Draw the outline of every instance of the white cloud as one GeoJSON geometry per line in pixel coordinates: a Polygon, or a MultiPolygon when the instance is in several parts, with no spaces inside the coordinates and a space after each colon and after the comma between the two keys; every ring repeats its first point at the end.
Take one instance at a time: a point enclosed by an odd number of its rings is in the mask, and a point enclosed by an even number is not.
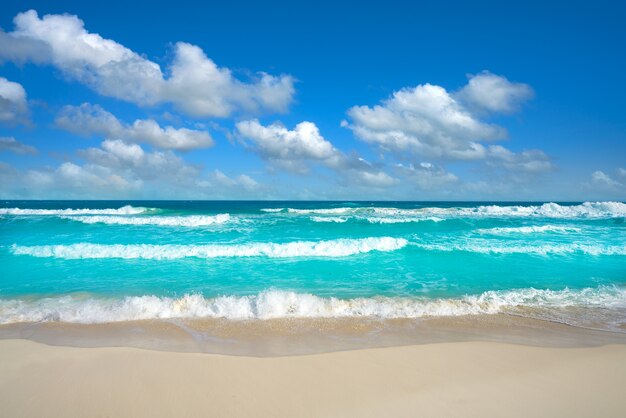
{"type": "Polygon", "coordinates": [[[28,121],[28,113],[27,96],[25,90],[21,84],[7,80],[6,78],[0,76],[0,122],[9,123],[23,123],[28,121]]]}
{"type": "Polygon", "coordinates": [[[394,93],[392,97],[373,107],[363,106],[355,106],[348,110],[348,114],[353,120],[352,124],[342,123],[346,127],[352,129],[357,137],[384,150],[399,153],[411,153],[430,158],[457,160],[469,160],[485,158],[485,147],[478,142],[500,139],[506,136],[505,130],[497,126],[484,123],[478,120],[442,87],[429,84],[424,84],[416,87],[403,89],[394,93]]]}
{"type": "Polygon", "coordinates": [[[280,123],[274,123],[268,126],[261,125],[257,119],[237,122],[236,127],[239,134],[248,139],[254,144],[254,150],[264,158],[274,162],[291,164],[295,161],[302,160],[313,160],[324,161],[331,164],[336,160],[342,158],[340,151],[333,147],[331,143],[322,137],[315,123],[305,121],[297,124],[293,130],[288,129],[280,123]]]}
{"type": "Polygon", "coordinates": [[[305,173],[309,171],[311,165],[317,163],[333,170],[342,175],[343,180],[353,183],[375,187],[385,187],[394,183],[395,179],[363,159],[355,155],[347,155],[336,148],[320,134],[319,130],[314,123],[306,121],[300,123],[292,130],[277,122],[267,126],[261,125],[257,119],[237,122],[236,128],[239,135],[251,142],[251,149],[265,159],[274,165],[292,172],[305,173]]]}
{"type": "Polygon", "coordinates": [[[410,165],[397,164],[396,168],[402,175],[408,179],[411,184],[415,185],[418,189],[425,190],[447,191],[452,186],[460,183],[459,177],[447,171],[442,167],[426,162],[422,162],[417,165],[409,164],[410,165]]]}
{"type": "Polygon", "coordinates": [[[0,137],[0,152],[6,151],[11,152],[18,154],[36,154],[37,152],[36,148],[22,143],[18,141],[12,137],[0,137]]]}
{"type": "MultiPolygon", "coordinates": [[[[593,185],[599,187],[610,190],[615,190],[621,188],[623,185],[604,172],[599,170],[596,171],[591,174],[591,180],[593,185]]],[[[618,174],[622,174],[619,171],[618,174]]]]}
{"type": "Polygon", "coordinates": [[[249,112],[257,112],[264,110],[279,112],[285,112],[292,100],[295,90],[293,77],[285,75],[277,77],[261,72],[258,77],[250,83],[245,83],[234,78],[230,70],[226,68],[221,68],[208,58],[199,47],[186,43],[180,42],[175,45],[175,57],[171,69],[171,77],[163,84],[163,96],[166,100],[174,102],[178,108],[194,116],[209,116],[226,117],[238,109],[242,109],[249,112]]]}
{"type": "Polygon", "coordinates": [[[116,181],[110,186],[124,186],[124,190],[130,187],[136,192],[148,191],[162,189],[164,193],[173,192],[180,187],[187,187],[195,179],[199,177],[201,171],[199,167],[187,164],[179,157],[170,151],[160,151],[146,152],[137,144],[130,144],[118,139],[113,140],[109,139],[103,141],[100,148],[89,148],[85,150],[79,151],[79,155],[87,162],[81,168],[88,174],[92,174],[102,178],[112,178],[116,181]]]}
{"type": "Polygon", "coordinates": [[[237,80],[228,68],[218,67],[199,47],[183,42],[175,43],[173,61],[169,69],[170,76],[166,78],[159,65],[116,42],[85,30],[83,21],[74,15],[46,15],[40,18],[34,10],[18,14],[14,19],[15,30],[8,33],[0,32],[0,58],[17,62],[29,61],[52,64],[67,76],[87,85],[102,95],[117,98],[141,105],[152,105],[167,102],[191,115],[199,117],[225,117],[237,111],[254,112],[285,112],[292,101],[294,93],[294,78],[288,75],[273,76],[265,73],[260,73],[248,82],[237,80]]]}
{"type": "MultiPolygon", "coordinates": [[[[524,84],[509,82],[506,78],[486,72],[471,77],[467,85],[457,94],[452,94],[442,87],[429,84],[424,84],[394,92],[391,98],[382,101],[381,105],[352,107],[347,112],[352,122],[343,121],[341,125],[352,130],[357,138],[376,146],[383,152],[390,152],[404,159],[414,160],[424,158],[441,162],[450,161],[484,161],[488,166],[506,169],[513,172],[531,174],[545,172],[553,168],[550,158],[541,150],[527,150],[515,153],[499,145],[489,145],[484,143],[504,139],[507,135],[505,128],[485,122],[477,114],[487,110],[494,112],[510,112],[516,110],[521,103],[532,96],[532,89],[524,84]]],[[[423,173],[420,178],[427,178],[423,173]]]]}
{"type": "Polygon", "coordinates": [[[102,142],[100,146],[81,150],[77,153],[83,161],[67,161],[54,168],[44,168],[22,171],[6,166],[0,166],[0,190],[4,196],[48,198],[228,198],[257,197],[264,191],[263,186],[245,174],[229,177],[218,170],[203,175],[201,166],[189,164],[171,151],[146,151],[139,145],[111,139],[102,142]]]}
{"type": "Polygon", "coordinates": [[[484,71],[476,75],[471,75],[467,85],[458,92],[457,97],[471,107],[489,112],[500,113],[512,113],[518,110],[522,103],[532,98],[534,95],[532,88],[527,84],[511,82],[504,77],[493,74],[487,71],[484,71]]]}
{"type": "Polygon", "coordinates": [[[261,189],[262,187],[259,183],[248,175],[242,174],[233,178],[228,176],[221,171],[216,169],[209,176],[207,186],[216,185],[225,187],[230,188],[242,188],[247,191],[255,191],[261,189]]]}
{"type": "Polygon", "coordinates": [[[349,183],[352,183],[366,187],[385,188],[395,185],[399,181],[382,170],[371,171],[355,169],[349,170],[349,183]]]}
{"type": "Polygon", "coordinates": [[[161,127],[153,119],[137,120],[132,124],[128,125],[121,122],[113,115],[98,105],[85,103],[79,106],[65,106],[55,120],[57,126],[75,134],[88,136],[96,134],[111,138],[134,142],[147,143],[160,148],[180,150],[187,150],[210,147],[214,144],[209,132],[182,128],[175,128],[171,126],[161,127]]]}
{"type": "Polygon", "coordinates": [[[499,145],[493,145],[488,147],[487,152],[487,165],[494,167],[501,167],[514,172],[521,172],[529,174],[536,174],[552,170],[553,165],[548,156],[542,150],[525,150],[519,153],[515,153],[499,145]]]}

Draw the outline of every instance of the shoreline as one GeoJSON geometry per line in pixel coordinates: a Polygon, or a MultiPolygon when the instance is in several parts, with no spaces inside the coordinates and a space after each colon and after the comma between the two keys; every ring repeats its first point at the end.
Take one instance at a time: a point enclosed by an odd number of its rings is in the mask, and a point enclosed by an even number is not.
{"type": "Polygon", "coordinates": [[[381,320],[370,318],[284,319],[235,321],[223,319],[149,320],[92,324],[83,324],[56,322],[24,323],[0,325],[0,341],[12,339],[24,339],[52,346],[93,348],[106,347],[127,347],[169,352],[218,354],[223,355],[257,357],[276,357],[306,355],[379,348],[448,343],[487,342],[539,347],[578,348],[621,344],[626,345],[626,332],[619,332],[579,327],[551,321],[504,314],[412,319],[381,320]]]}
{"type": "Polygon", "coordinates": [[[623,387],[626,383],[626,344],[579,348],[534,347],[490,342],[456,342],[370,349],[297,356],[263,358],[200,353],[178,353],[114,347],[88,348],[57,347],[24,340],[1,340],[0,346],[0,399],[0,405],[7,416],[87,417],[106,416],[122,417],[211,416],[233,417],[350,416],[439,416],[586,417],[590,416],[621,417],[626,409],[623,387]]]}

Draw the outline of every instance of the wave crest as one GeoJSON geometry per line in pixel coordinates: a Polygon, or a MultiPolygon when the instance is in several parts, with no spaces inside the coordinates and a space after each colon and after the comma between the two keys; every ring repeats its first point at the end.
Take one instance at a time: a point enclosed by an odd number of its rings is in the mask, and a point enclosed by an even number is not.
{"type": "Polygon", "coordinates": [[[120,258],[125,259],[177,259],[190,257],[201,258],[240,257],[262,257],[279,258],[302,257],[344,257],[374,251],[392,251],[400,249],[408,245],[408,241],[402,238],[382,237],[371,237],[358,239],[342,239],[322,241],[298,241],[286,243],[259,243],[224,245],[177,245],[131,244],[127,245],[117,244],[106,245],[102,244],[81,243],[68,245],[12,246],[11,251],[16,255],[70,259],[120,258]]]}
{"type": "Polygon", "coordinates": [[[586,202],[576,205],[563,205],[555,203],[545,203],[541,205],[486,205],[474,207],[451,207],[447,208],[437,207],[411,208],[376,207],[349,207],[327,208],[310,208],[306,209],[292,208],[275,208],[261,209],[265,212],[286,213],[298,215],[371,215],[393,217],[438,217],[447,218],[470,217],[535,217],[558,218],[603,218],[626,217],[626,204],[619,202],[586,202]]]}
{"type": "Polygon", "coordinates": [[[0,208],[0,215],[4,215],[27,216],[31,215],[38,216],[56,216],[93,215],[135,215],[147,212],[154,209],[139,207],[135,207],[128,205],[116,209],[112,208],[102,209],[33,209],[11,208],[0,208]]]}
{"type": "Polygon", "coordinates": [[[575,232],[580,232],[581,228],[570,226],[548,225],[542,225],[540,226],[505,227],[500,227],[476,230],[477,233],[484,234],[493,234],[497,235],[516,234],[516,233],[523,234],[543,233],[556,232],[562,233],[575,232]]]}
{"type": "Polygon", "coordinates": [[[202,215],[180,216],[148,216],[134,217],[112,216],[94,215],[96,216],[68,216],[64,218],[88,224],[94,224],[99,223],[113,225],[149,225],[162,226],[185,227],[199,227],[220,224],[224,224],[230,222],[231,218],[229,214],[219,214],[217,215],[202,215]]]}
{"type": "Polygon", "coordinates": [[[551,255],[582,254],[595,256],[610,255],[626,255],[626,247],[620,246],[611,246],[584,244],[554,244],[532,245],[533,244],[519,245],[514,244],[508,245],[504,244],[498,245],[488,242],[481,242],[477,240],[472,243],[427,243],[415,242],[410,244],[427,251],[436,251],[447,252],[458,251],[485,254],[529,254],[546,256],[551,255]]]}
{"type": "Polygon", "coordinates": [[[319,223],[344,223],[353,220],[359,222],[365,222],[373,224],[386,224],[409,223],[428,221],[437,222],[443,221],[443,218],[431,217],[377,217],[371,216],[367,217],[359,216],[353,217],[343,216],[311,216],[311,221],[319,223]]]}
{"type": "Polygon", "coordinates": [[[558,308],[581,307],[622,309],[626,307],[626,289],[609,286],[601,286],[597,288],[586,288],[578,290],[543,290],[530,288],[506,291],[490,291],[477,295],[470,295],[458,298],[440,299],[385,297],[342,299],[331,297],[321,297],[310,294],[271,290],[248,296],[224,296],[209,298],[196,294],[186,295],[180,298],[141,296],[108,299],[65,296],[32,300],[0,300],[0,324],[22,322],[55,321],[82,323],[98,323],[137,320],[179,318],[224,318],[233,320],[287,318],[329,318],[368,317],[385,319],[434,317],[523,312],[523,308],[558,308]]]}

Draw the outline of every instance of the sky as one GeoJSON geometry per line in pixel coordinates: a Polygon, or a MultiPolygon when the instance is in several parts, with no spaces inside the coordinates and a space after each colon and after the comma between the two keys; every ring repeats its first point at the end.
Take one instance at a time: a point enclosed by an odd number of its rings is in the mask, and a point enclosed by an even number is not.
{"type": "Polygon", "coordinates": [[[108,2],[4,0],[0,15],[0,199],[243,199],[551,201],[626,200],[626,4],[620,1],[562,2],[431,1],[413,2],[392,0],[363,2],[300,1],[158,2],[108,2]]]}

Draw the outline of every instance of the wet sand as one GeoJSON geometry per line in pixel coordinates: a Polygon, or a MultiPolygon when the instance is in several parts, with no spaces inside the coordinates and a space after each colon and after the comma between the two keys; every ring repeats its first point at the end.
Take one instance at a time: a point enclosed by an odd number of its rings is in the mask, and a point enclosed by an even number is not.
{"type": "Polygon", "coordinates": [[[451,342],[493,342],[548,347],[586,347],[613,344],[626,344],[626,333],[605,331],[569,326],[564,324],[510,315],[499,314],[413,319],[379,320],[366,318],[286,319],[239,321],[215,319],[140,321],[93,324],[79,324],[51,322],[0,325],[0,339],[26,339],[51,345],[79,347],[132,347],[163,351],[192,352],[263,357],[301,355],[360,349],[451,342]]]}

